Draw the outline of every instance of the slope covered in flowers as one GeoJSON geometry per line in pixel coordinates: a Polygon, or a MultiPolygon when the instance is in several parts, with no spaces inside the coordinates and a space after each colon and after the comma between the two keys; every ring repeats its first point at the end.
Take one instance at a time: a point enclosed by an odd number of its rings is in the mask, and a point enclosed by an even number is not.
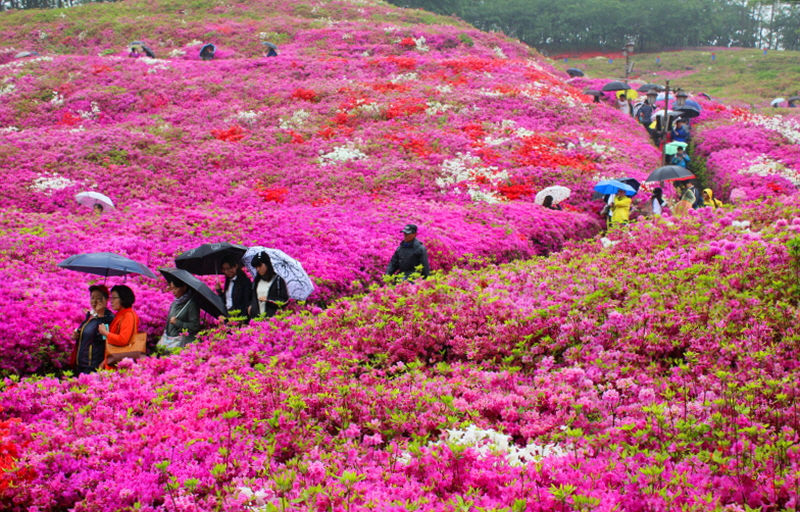
{"type": "MultiPolygon", "coordinates": [[[[323,304],[378,280],[406,222],[418,224],[435,270],[506,262],[559,250],[566,240],[593,236],[599,226],[588,196],[592,178],[602,175],[643,177],[658,155],[633,123],[615,111],[588,104],[579,92],[561,81],[526,47],[447,19],[391,8],[379,2],[333,2],[310,7],[274,1],[229,5],[123,2],[61,11],[6,13],[0,18],[0,31],[9,45],[0,57],[0,164],[4,170],[0,250],[11,264],[0,281],[0,308],[8,314],[0,330],[0,343],[11,356],[0,363],[1,372],[14,373],[58,366],[84,299],[87,277],[55,268],[57,262],[76,252],[115,251],[155,267],[169,265],[176,254],[205,242],[224,241],[277,247],[301,260],[318,287],[310,300],[323,304]],[[532,202],[535,191],[558,183],[576,189],[568,213],[547,212],[532,202]],[[73,202],[74,193],[93,189],[109,195],[120,208],[97,219],[73,202]],[[161,59],[130,59],[122,48],[132,39],[144,39],[161,59]],[[202,41],[217,44],[217,60],[205,63],[196,57],[202,41]],[[279,58],[264,58],[263,39],[280,44],[279,58]],[[12,58],[20,50],[38,50],[40,55],[25,59],[12,58]],[[32,307],[49,309],[47,317],[27,315],[32,307]]],[[[159,334],[168,298],[158,281],[134,278],[139,310],[148,333],[159,334]]]]}

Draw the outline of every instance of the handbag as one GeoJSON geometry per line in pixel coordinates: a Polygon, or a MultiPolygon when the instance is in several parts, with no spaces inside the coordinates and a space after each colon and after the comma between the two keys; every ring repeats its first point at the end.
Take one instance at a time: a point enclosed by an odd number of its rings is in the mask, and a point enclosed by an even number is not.
{"type": "MultiPolygon", "coordinates": [[[[169,336],[168,337],[166,327],[163,333],[157,344],[157,347],[170,350],[178,348],[183,348],[186,344],[187,336],[180,335],[176,336],[169,336]]],[[[186,303],[175,316],[180,318],[180,316],[193,299],[189,299],[186,303]]]]}
{"type": "Polygon", "coordinates": [[[136,320],[135,334],[131,338],[131,339],[127,345],[121,346],[112,345],[106,341],[106,352],[112,354],[127,352],[137,352],[146,353],[147,333],[138,332],[138,314],[136,320]]]}

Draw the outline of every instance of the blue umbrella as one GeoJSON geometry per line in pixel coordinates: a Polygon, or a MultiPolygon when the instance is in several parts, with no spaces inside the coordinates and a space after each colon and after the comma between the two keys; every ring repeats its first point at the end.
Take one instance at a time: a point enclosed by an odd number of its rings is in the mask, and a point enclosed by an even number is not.
{"type": "Polygon", "coordinates": [[[209,43],[204,45],[201,49],[199,55],[202,60],[213,60],[216,50],[215,45],[209,43]]]}
{"type": "Polygon", "coordinates": [[[686,100],[685,105],[685,107],[693,108],[698,111],[702,113],[702,108],[699,103],[693,100],[686,100]]]}
{"type": "Polygon", "coordinates": [[[81,272],[104,276],[121,276],[133,273],[144,275],[155,279],[156,275],[145,266],[131,259],[109,252],[102,252],[100,253],[90,253],[74,255],[59,263],[58,267],[81,272]]]}
{"type": "Polygon", "coordinates": [[[633,196],[637,193],[635,189],[629,185],[616,180],[604,180],[599,182],[594,186],[594,190],[599,193],[605,195],[616,194],[618,190],[624,190],[627,196],[633,196]]]}

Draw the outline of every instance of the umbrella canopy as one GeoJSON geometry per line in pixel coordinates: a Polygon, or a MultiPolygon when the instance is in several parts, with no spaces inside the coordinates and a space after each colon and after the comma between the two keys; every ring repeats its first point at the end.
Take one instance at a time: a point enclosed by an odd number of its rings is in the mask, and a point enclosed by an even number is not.
{"type": "Polygon", "coordinates": [[[224,242],[220,243],[204,244],[194,249],[184,252],[174,259],[176,267],[198,275],[213,275],[220,274],[223,260],[231,256],[233,256],[239,259],[247,252],[247,248],[240,245],[224,242]]]}
{"type": "Polygon", "coordinates": [[[628,90],[632,88],[629,85],[623,82],[618,81],[614,81],[606,84],[601,90],[605,92],[613,91],[628,90]]]}
{"type": "Polygon", "coordinates": [[[711,96],[705,93],[700,93],[699,95],[707,99],[708,100],[712,100],[711,96]]]}
{"type": "Polygon", "coordinates": [[[268,42],[264,41],[266,42],[262,42],[261,44],[266,46],[274,50],[276,50],[279,48],[274,43],[268,42]]]}
{"type": "Polygon", "coordinates": [[[216,50],[215,45],[211,44],[206,44],[201,48],[199,56],[203,60],[213,60],[214,56],[216,50]]]}
{"type": "MultiPolygon", "coordinates": [[[[696,109],[698,111],[702,112],[702,106],[697,102],[693,100],[686,100],[684,106],[696,109]]],[[[683,107],[676,109],[679,110],[683,107]]]]}
{"type": "Polygon", "coordinates": [[[676,109],[680,112],[680,117],[686,119],[691,119],[699,116],[701,112],[697,109],[688,105],[685,105],[676,109]]]}
{"type": "Polygon", "coordinates": [[[669,165],[658,168],[649,175],[646,182],[668,181],[692,179],[696,177],[685,168],[675,165],[669,165]]]}
{"type": "Polygon", "coordinates": [[[676,154],[679,147],[685,149],[688,145],[687,143],[678,141],[674,141],[669,143],[665,145],[665,155],[672,155],[676,154]]]}
{"type": "Polygon", "coordinates": [[[569,188],[562,186],[552,186],[541,190],[535,197],[535,203],[541,205],[543,204],[544,200],[547,196],[551,196],[555,205],[566,199],[570,196],[571,192],[569,188]]]}
{"type": "Polygon", "coordinates": [[[89,191],[91,192],[84,192],[80,193],[75,196],[76,201],[80,204],[92,208],[98,204],[102,205],[104,209],[114,209],[115,207],[112,200],[109,197],[99,193],[89,191]]]}
{"type": "Polygon", "coordinates": [[[635,189],[629,185],[616,180],[604,180],[599,182],[594,186],[594,190],[599,193],[605,195],[616,194],[620,190],[624,190],[627,196],[633,196],[637,193],[635,189]]]}
{"type": "Polygon", "coordinates": [[[647,93],[648,92],[652,89],[654,89],[660,92],[665,90],[664,86],[659,85],[655,84],[645,84],[641,86],[636,90],[639,92],[647,93]]]}
{"type": "Polygon", "coordinates": [[[588,89],[583,91],[583,94],[593,96],[598,96],[602,94],[602,91],[596,90],[588,89]]]}
{"type": "MultiPolygon", "coordinates": [[[[656,99],[656,101],[661,101],[665,100],[666,96],[665,92],[660,92],[662,93],[659,93],[656,99]]],[[[670,92],[669,97],[670,101],[676,100],[675,99],[675,97],[674,93],[670,92]]]]}
{"type": "Polygon", "coordinates": [[[58,267],[64,268],[80,272],[104,276],[121,276],[133,273],[140,274],[153,278],[157,277],[147,267],[131,259],[109,252],[103,252],[99,253],[89,253],[74,255],[59,263],[58,267]]]}
{"type": "Polygon", "coordinates": [[[13,57],[16,59],[24,58],[26,57],[39,55],[38,52],[32,51],[23,51],[18,53],[13,57]]]}
{"type": "Polygon", "coordinates": [[[640,189],[641,185],[639,181],[633,178],[626,177],[624,178],[617,178],[616,181],[618,181],[627,185],[628,185],[634,189],[637,194],[640,189]]]}
{"type": "Polygon", "coordinates": [[[774,107],[785,101],[787,101],[783,98],[776,98],[770,102],[770,105],[774,107]]]}
{"type": "MultiPolygon", "coordinates": [[[[668,115],[673,118],[681,117],[683,113],[682,111],[669,110],[668,115]]],[[[665,110],[661,110],[652,115],[658,117],[663,117],[665,110]]]]}
{"type": "Polygon", "coordinates": [[[252,265],[252,259],[257,255],[263,252],[268,254],[275,272],[285,280],[288,288],[289,297],[298,300],[304,300],[308,298],[313,291],[314,287],[311,279],[303,268],[301,263],[292,258],[282,251],[275,249],[258,246],[248,249],[242,260],[254,278],[256,274],[256,270],[252,265]]]}
{"type": "Polygon", "coordinates": [[[566,71],[570,77],[581,77],[585,76],[584,72],[576,68],[570,68],[566,70],[566,71]]]}
{"type": "Polygon", "coordinates": [[[628,90],[622,90],[616,91],[616,96],[618,100],[623,94],[625,95],[627,100],[634,100],[638,98],[638,92],[632,89],[628,90]]]}
{"type": "Polygon", "coordinates": [[[142,50],[145,54],[147,57],[155,59],[156,58],[155,54],[150,48],[145,45],[142,45],[142,50]]]}
{"type": "Polygon", "coordinates": [[[795,96],[788,98],[787,102],[791,103],[795,102],[800,101],[800,96],[795,96]]]}
{"type": "Polygon", "coordinates": [[[186,270],[174,268],[159,268],[158,270],[167,281],[171,283],[177,280],[187,285],[190,289],[194,291],[194,299],[200,308],[216,318],[220,316],[227,316],[225,305],[220,297],[213,292],[208,286],[186,270]]]}

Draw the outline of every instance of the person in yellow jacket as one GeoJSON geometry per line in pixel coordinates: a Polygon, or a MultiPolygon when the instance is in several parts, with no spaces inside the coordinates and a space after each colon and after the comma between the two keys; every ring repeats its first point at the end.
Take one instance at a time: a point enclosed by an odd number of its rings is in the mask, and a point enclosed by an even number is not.
{"type": "Polygon", "coordinates": [[[612,217],[611,219],[612,225],[617,225],[629,222],[630,209],[632,201],[625,193],[623,190],[618,190],[614,199],[614,202],[612,206],[612,217]]]}
{"type": "Polygon", "coordinates": [[[716,209],[722,206],[724,204],[720,200],[713,198],[713,191],[709,188],[705,188],[702,193],[703,197],[704,204],[711,207],[712,209],[716,209]]]}

